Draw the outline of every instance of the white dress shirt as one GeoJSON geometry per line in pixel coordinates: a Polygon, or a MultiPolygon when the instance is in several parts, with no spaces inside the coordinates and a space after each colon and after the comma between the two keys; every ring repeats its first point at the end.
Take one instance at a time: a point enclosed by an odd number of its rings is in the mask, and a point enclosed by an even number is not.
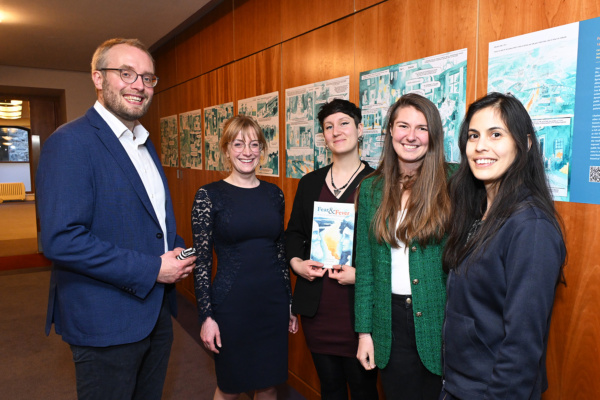
{"type": "Polygon", "coordinates": [[[165,252],[168,251],[166,228],[166,202],[164,184],[157,168],[145,145],[145,143],[149,136],[149,133],[137,120],[132,133],[121,121],[104,107],[100,102],[96,101],[94,107],[115,134],[123,146],[129,157],[135,167],[148,195],[159,222],[163,233],[165,252]]]}

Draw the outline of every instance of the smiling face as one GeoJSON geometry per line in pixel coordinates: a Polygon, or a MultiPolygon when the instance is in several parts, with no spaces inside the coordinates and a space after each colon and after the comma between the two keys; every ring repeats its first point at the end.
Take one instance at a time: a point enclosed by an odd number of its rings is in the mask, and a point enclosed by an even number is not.
{"type": "Polygon", "coordinates": [[[255,175],[256,169],[260,161],[261,154],[259,141],[255,132],[251,130],[245,134],[241,131],[229,144],[227,152],[227,156],[231,164],[231,168],[232,174],[236,174],[244,176],[255,175]]]}
{"type": "Polygon", "coordinates": [[[466,146],[466,154],[470,168],[475,178],[483,182],[489,197],[493,198],[498,189],[497,184],[513,163],[517,155],[517,145],[497,109],[493,107],[489,107],[476,112],[473,116],[469,124],[468,140],[466,146]]]}
{"type": "Polygon", "coordinates": [[[424,114],[412,106],[409,106],[398,109],[391,128],[392,144],[403,174],[410,174],[418,169],[427,153],[429,145],[429,134],[427,121],[424,114]]]}
{"type": "Polygon", "coordinates": [[[323,128],[325,140],[328,147],[334,155],[339,155],[357,151],[358,147],[358,139],[362,134],[362,123],[357,127],[353,118],[345,113],[337,112],[326,117],[323,121],[323,128]]]}
{"type": "MultiPolygon", "coordinates": [[[[128,126],[132,126],[133,122],[145,115],[150,105],[155,88],[149,88],[143,85],[141,76],[139,76],[134,83],[126,83],[121,79],[119,71],[94,71],[92,76],[95,86],[98,91],[98,101],[108,110],[128,126]]],[[[154,67],[151,58],[142,50],[126,44],[118,44],[107,51],[106,64],[102,68],[125,68],[133,70],[138,74],[154,74],[154,67]]]]}

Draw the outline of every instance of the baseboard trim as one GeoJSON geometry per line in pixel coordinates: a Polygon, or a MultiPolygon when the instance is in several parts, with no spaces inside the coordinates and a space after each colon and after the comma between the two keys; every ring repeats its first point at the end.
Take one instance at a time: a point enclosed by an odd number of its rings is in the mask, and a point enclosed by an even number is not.
{"type": "Polygon", "coordinates": [[[288,370],[288,379],[287,384],[293,388],[308,400],[320,400],[321,398],[320,392],[319,392],[312,387],[307,384],[306,382],[291,371],[288,370]]]}
{"type": "Polygon", "coordinates": [[[42,253],[36,253],[34,254],[0,257],[0,271],[18,270],[20,269],[35,268],[46,267],[51,266],[52,262],[45,257],[42,253]]]}

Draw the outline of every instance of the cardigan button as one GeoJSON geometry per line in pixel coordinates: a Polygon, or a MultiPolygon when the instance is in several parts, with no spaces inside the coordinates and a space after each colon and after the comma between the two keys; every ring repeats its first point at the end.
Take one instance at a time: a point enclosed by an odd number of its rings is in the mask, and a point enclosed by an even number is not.
{"type": "Polygon", "coordinates": [[[419,282],[419,280],[417,279],[415,279],[412,281],[413,285],[417,285],[419,282]]]}
{"type": "Polygon", "coordinates": [[[416,315],[417,317],[421,317],[422,316],[422,312],[417,312],[416,315]]]}
{"type": "Polygon", "coordinates": [[[411,247],[411,251],[414,252],[418,251],[417,250],[416,246],[412,246],[414,247],[411,247]]]}

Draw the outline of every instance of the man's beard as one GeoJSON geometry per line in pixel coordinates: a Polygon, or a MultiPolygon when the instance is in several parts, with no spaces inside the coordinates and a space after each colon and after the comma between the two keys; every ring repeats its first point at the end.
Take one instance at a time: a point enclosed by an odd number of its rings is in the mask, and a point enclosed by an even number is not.
{"type": "MultiPolygon", "coordinates": [[[[128,108],[120,92],[116,92],[110,88],[106,80],[103,83],[103,96],[105,108],[118,117],[126,121],[135,121],[144,116],[148,110],[152,99],[150,97],[143,105],[141,109],[132,109],[128,108]]],[[[146,99],[147,95],[139,95],[146,99]]]]}

